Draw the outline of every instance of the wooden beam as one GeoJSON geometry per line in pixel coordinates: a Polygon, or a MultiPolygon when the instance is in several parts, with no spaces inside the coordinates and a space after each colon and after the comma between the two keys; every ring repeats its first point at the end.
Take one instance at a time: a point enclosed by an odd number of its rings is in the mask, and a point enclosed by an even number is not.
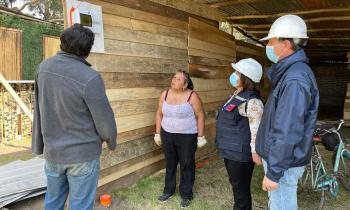
{"type": "Polygon", "coordinates": [[[121,27],[105,26],[104,29],[104,35],[105,39],[117,40],[122,41],[126,41],[130,42],[147,44],[152,45],[162,46],[175,48],[182,49],[187,49],[187,39],[183,38],[172,37],[145,32],[122,28],[121,27]]]}
{"type": "Polygon", "coordinates": [[[115,15],[124,17],[148,22],[179,29],[185,31],[187,31],[187,22],[184,21],[186,20],[181,20],[173,18],[170,18],[166,16],[162,16],[161,14],[148,12],[138,9],[136,9],[132,7],[120,6],[122,2],[116,1],[110,3],[106,1],[94,0],[88,0],[89,3],[100,5],[102,8],[103,13],[106,14],[115,15]]]}
{"type": "Polygon", "coordinates": [[[302,15],[309,14],[313,14],[329,12],[350,12],[350,8],[333,8],[329,9],[319,9],[315,10],[297,11],[290,11],[281,13],[262,15],[246,15],[234,16],[226,17],[226,19],[231,20],[251,19],[261,19],[274,18],[289,14],[302,15]]]}
{"type": "Polygon", "coordinates": [[[162,154],[156,156],[146,160],[142,162],[137,163],[134,165],[124,169],[111,174],[104,177],[100,179],[98,183],[98,187],[99,187],[113,181],[118,179],[129,174],[147,166],[162,160],[164,159],[164,155],[162,154]]]}
{"type": "MultiPolygon", "coordinates": [[[[308,31],[306,32],[310,33],[327,32],[331,32],[335,31],[342,32],[350,31],[350,28],[319,28],[317,29],[308,29],[308,31]]],[[[257,31],[249,30],[244,30],[248,33],[253,34],[264,34],[268,35],[266,34],[270,31],[268,30],[261,30],[257,31]]]]}
{"type": "Polygon", "coordinates": [[[167,6],[184,11],[188,13],[194,14],[200,16],[200,17],[204,17],[213,20],[222,21],[226,20],[223,14],[219,12],[219,10],[209,7],[208,5],[202,4],[197,3],[190,0],[149,0],[157,3],[167,6]]]}
{"type": "Polygon", "coordinates": [[[9,92],[16,102],[24,112],[30,119],[32,122],[33,120],[33,115],[31,111],[28,108],[23,102],[12,87],[10,85],[7,81],[2,75],[0,72],[0,81],[6,89],[9,92]]]}
{"type": "Polygon", "coordinates": [[[68,23],[67,18],[67,12],[66,1],[68,0],[61,0],[63,8],[63,14],[64,24],[64,28],[67,28],[68,23]]]}
{"type": "Polygon", "coordinates": [[[205,65],[193,64],[189,64],[189,72],[191,76],[191,77],[195,78],[212,79],[227,79],[229,74],[230,68],[232,67],[226,66],[219,66],[205,65]]]}
{"type": "Polygon", "coordinates": [[[265,44],[254,37],[250,35],[243,30],[237,27],[234,28],[245,36],[257,42],[258,43],[259,43],[264,46],[265,46],[265,44]]]}
{"type": "MultiPolygon", "coordinates": [[[[321,17],[305,19],[303,20],[307,23],[321,22],[328,21],[348,21],[350,20],[350,16],[332,16],[328,17],[321,17]]],[[[239,24],[231,23],[232,26],[236,27],[251,28],[256,29],[263,28],[267,28],[271,27],[272,24],[239,24]]]]}
{"type": "MultiPolygon", "coordinates": [[[[312,37],[307,40],[312,41],[333,41],[334,39],[335,38],[327,37],[329,38],[321,37],[312,37]]],[[[336,39],[343,40],[350,40],[350,37],[340,37],[336,39]]]]}
{"type": "Polygon", "coordinates": [[[314,43],[312,44],[307,44],[306,48],[307,47],[325,47],[340,48],[349,48],[350,46],[350,44],[346,44],[334,43],[314,43]]]}
{"type": "Polygon", "coordinates": [[[230,0],[228,1],[221,2],[208,4],[210,5],[210,6],[214,8],[218,8],[222,7],[229,6],[237,4],[252,3],[262,1],[264,0],[230,0]]]}
{"type": "Polygon", "coordinates": [[[324,51],[314,51],[310,50],[312,51],[306,49],[305,52],[306,50],[307,54],[325,54],[323,55],[331,54],[342,54],[342,55],[347,53],[341,52],[329,52],[322,50],[324,51]]]}
{"type": "Polygon", "coordinates": [[[104,28],[108,27],[109,26],[119,27],[132,30],[139,31],[147,32],[149,33],[163,35],[173,37],[182,38],[187,39],[187,30],[183,30],[167,26],[159,25],[161,24],[151,23],[146,21],[125,17],[115,15],[104,13],[103,16],[103,20],[104,28]]]}
{"type": "MultiPolygon", "coordinates": [[[[99,2],[98,5],[108,2],[116,5],[120,5],[126,7],[131,8],[153,14],[156,14],[161,16],[179,20],[187,23],[189,17],[195,17],[203,20],[214,25],[218,26],[218,21],[223,21],[225,20],[224,16],[220,14],[218,10],[215,11],[214,9],[207,6],[194,3],[186,2],[181,5],[179,0],[174,1],[174,0],[140,0],[102,0],[104,1],[98,0],[87,0],[90,2],[99,2]],[[195,8],[188,7],[189,5],[194,6],[192,5],[198,6],[195,8]],[[191,10],[197,11],[192,13],[191,10]]],[[[182,0],[180,1],[186,1],[182,0]]]]}
{"type": "Polygon", "coordinates": [[[165,59],[155,58],[151,58],[132,56],[122,56],[118,55],[106,54],[91,53],[88,58],[88,60],[93,66],[97,71],[104,72],[123,72],[132,73],[130,72],[137,73],[175,73],[178,69],[182,69],[187,70],[187,59],[179,60],[165,59]]]}
{"type": "Polygon", "coordinates": [[[169,47],[152,45],[125,41],[121,41],[109,39],[105,39],[105,49],[106,53],[123,56],[130,56],[154,58],[163,59],[175,59],[179,62],[185,61],[187,58],[187,49],[181,49],[169,47]]]}

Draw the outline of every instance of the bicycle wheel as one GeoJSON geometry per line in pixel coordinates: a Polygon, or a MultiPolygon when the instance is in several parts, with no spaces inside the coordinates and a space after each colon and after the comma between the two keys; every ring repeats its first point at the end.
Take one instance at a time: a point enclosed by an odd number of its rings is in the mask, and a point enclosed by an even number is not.
{"type": "MultiPolygon", "coordinates": [[[[334,175],[336,175],[336,177],[345,189],[346,191],[350,191],[350,160],[349,160],[346,158],[340,158],[339,163],[339,167],[338,172],[334,175]]],[[[333,165],[334,167],[336,157],[336,153],[334,153],[332,159],[333,165]]]]}
{"type": "MultiPolygon", "coordinates": [[[[316,191],[312,185],[312,179],[311,166],[309,163],[307,166],[306,164],[305,170],[302,176],[299,180],[299,192],[302,193],[308,194],[309,197],[311,195],[316,197],[313,199],[317,200],[319,198],[318,210],[324,210],[325,205],[326,201],[326,191],[328,191],[328,188],[324,188],[317,190],[316,191]]],[[[320,180],[321,181],[324,179],[320,180]]]]}
{"type": "Polygon", "coordinates": [[[299,179],[299,185],[301,190],[303,191],[307,191],[312,190],[311,181],[311,172],[310,165],[307,165],[305,168],[305,170],[303,174],[299,179]]]}

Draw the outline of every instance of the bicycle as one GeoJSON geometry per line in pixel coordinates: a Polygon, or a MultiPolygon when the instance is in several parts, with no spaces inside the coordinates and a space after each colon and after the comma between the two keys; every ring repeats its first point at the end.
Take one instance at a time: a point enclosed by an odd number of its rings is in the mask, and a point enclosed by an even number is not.
{"type": "Polygon", "coordinates": [[[300,184],[302,188],[305,188],[307,184],[311,184],[311,188],[314,191],[321,191],[321,197],[318,209],[322,210],[325,205],[325,198],[326,194],[325,191],[329,191],[330,195],[334,198],[338,195],[339,189],[338,179],[345,189],[345,190],[350,191],[350,151],[346,148],[350,147],[341,131],[343,124],[349,122],[341,119],[337,127],[331,124],[325,124],[316,126],[314,133],[313,142],[314,142],[312,152],[310,163],[305,167],[305,171],[300,180],[300,184]],[[325,166],[324,161],[321,155],[319,146],[320,142],[324,145],[326,150],[333,151],[332,162],[333,167],[331,173],[328,173],[325,166]],[[309,181],[311,178],[311,183],[309,181]]]}

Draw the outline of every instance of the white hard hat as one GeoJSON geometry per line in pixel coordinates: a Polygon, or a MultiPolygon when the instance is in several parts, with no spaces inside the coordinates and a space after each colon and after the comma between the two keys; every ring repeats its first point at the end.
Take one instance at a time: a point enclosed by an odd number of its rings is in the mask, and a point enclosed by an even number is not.
{"type": "Polygon", "coordinates": [[[268,39],[275,38],[293,38],[308,39],[307,32],[307,27],[303,19],[298,16],[294,15],[286,15],[279,17],[272,25],[269,31],[268,36],[261,39],[259,40],[261,41],[270,40],[268,39]]]}
{"type": "Polygon", "coordinates": [[[234,69],[252,80],[253,82],[258,83],[260,82],[263,72],[261,64],[255,60],[251,58],[246,58],[248,59],[243,59],[239,61],[236,63],[232,63],[231,65],[234,69]]]}

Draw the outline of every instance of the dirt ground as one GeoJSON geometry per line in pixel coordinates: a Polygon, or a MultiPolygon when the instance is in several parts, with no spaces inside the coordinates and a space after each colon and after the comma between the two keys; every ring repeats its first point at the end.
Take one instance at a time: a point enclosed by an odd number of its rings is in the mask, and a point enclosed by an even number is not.
{"type": "Polygon", "coordinates": [[[35,156],[31,154],[31,138],[27,138],[23,140],[14,140],[9,142],[5,141],[0,143],[0,166],[13,161],[18,160],[27,160],[35,156]]]}

